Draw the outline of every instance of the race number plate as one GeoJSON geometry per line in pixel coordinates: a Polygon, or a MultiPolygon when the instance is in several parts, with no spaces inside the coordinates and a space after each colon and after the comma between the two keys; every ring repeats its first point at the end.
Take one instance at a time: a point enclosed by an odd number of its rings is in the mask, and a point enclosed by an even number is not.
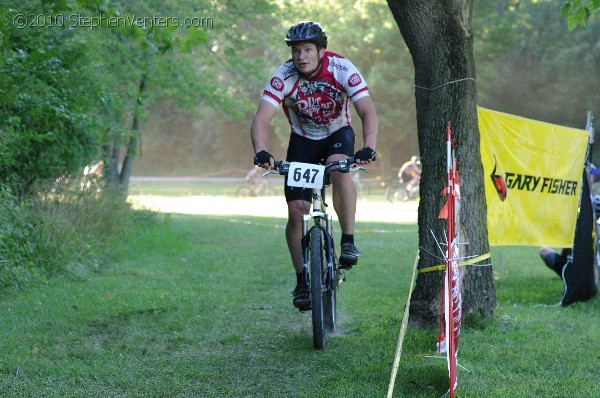
{"type": "Polygon", "coordinates": [[[287,185],[292,187],[311,188],[320,189],[323,185],[323,180],[325,172],[325,166],[313,164],[297,162],[291,162],[287,181],[287,185]]]}

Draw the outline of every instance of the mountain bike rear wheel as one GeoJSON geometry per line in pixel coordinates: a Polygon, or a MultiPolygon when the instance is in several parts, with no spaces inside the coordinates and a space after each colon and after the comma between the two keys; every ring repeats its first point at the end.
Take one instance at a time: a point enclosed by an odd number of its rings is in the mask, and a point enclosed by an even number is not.
{"type": "Polygon", "coordinates": [[[323,349],[325,346],[325,330],[324,307],[324,287],[323,282],[325,263],[324,258],[323,241],[323,233],[321,229],[317,227],[313,227],[310,231],[310,248],[309,257],[310,283],[312,307],[313,345],[317,349],[323,349]]]}

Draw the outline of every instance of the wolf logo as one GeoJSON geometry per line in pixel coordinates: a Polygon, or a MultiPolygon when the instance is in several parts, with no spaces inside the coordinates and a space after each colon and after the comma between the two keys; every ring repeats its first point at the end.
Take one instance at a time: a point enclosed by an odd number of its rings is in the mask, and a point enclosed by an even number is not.
{"type": "Polygon", "coordinates": [[[493,184],[498,194],[501,201],[505,201],[507,194],[507,186],[504,180],[504,178],[501,174],[497,174],[497,170],[498,166],[496,158],[494,154],[494,168],[490,176],[493,184]]]}

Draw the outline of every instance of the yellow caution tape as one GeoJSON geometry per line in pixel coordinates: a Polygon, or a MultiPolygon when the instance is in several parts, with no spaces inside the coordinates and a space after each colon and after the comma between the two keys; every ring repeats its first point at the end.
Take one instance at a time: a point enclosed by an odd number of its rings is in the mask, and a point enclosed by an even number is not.
{"type": "MultiPolygon", "coordinates": [[[[491,258],[491,253],[486,253],[488,254],[481,255],[462,262],[459,262],[459,266],[462,266],[471,265],[483,260],[491,258]]],[[[420,269],[419,268],[418,273],[423,273],[435,271],[440,271],[445,269],[446,265],[442,264],[443,265],[437,265],[420,269]]]]}

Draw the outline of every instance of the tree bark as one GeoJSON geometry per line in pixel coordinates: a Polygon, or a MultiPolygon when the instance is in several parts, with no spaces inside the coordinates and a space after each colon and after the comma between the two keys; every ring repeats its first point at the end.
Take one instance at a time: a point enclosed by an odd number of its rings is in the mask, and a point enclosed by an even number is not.
{"type": "MultiPolygon", "coordinates": [[[[480,255],[490,253],[487,230],[487,213],[484,189],[484,176],[480,153],[480,142],[477,117],[477,95],[471,23],[472,0],[388,0],[388,4],[412,56],[415,72],[415,90],[417,117],[418,139],[422,162],[421,196],[418,214],[420,257],[418,267],[424,268],[443,263],[442,254],[436,242],[445,243],[445,220],[438,219],[438,215],[445,202],[442,192],[446,182],[446,163],[445,138],[446,124],[450,122],[456,147],[461,197],[458,232],[462,243],[459,249],[460,257],[480,255]]],[[[491,266],[479,267],[470,265],[461,268],[462,285],[463,316],[476,313],[486,317],[491,315],[496,305],[496,295],[491,266]]],[[[439,322],[443,272],[419,273],[411,301],[410,321],[413,326],[430,326],[439,322]]],[[[489,263],[489,259],[476,264],[481,265],[489,263]]]]}

